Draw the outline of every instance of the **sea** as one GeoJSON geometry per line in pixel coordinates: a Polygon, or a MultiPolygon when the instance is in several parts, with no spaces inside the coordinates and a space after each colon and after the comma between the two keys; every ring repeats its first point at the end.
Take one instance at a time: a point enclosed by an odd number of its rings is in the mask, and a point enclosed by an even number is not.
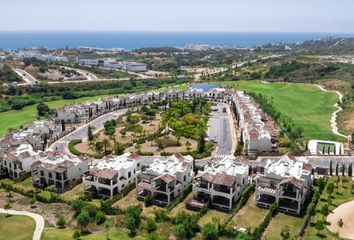
{"type": "Polygon", "coordinates": [[[179,47],[191,44],[203,44],[233,47],[252,47],[270,43],[272,44],[280,42],[285,43],[297,43],[309,40],[314,40],[330,36],[353,37],[353,35],[343,34],[321,33],[269,33],[263,32],[259,33],[233,32],[47,32],[43,32],[23,31],[19,32],[13,31],[0,31],[0,48],[6,51],[24,48],[43,47],[54,49],[61,48],[78,48],[79,46],[103,48],[121,48],[128,51],[139,48],[154,47],[179,47]]]}

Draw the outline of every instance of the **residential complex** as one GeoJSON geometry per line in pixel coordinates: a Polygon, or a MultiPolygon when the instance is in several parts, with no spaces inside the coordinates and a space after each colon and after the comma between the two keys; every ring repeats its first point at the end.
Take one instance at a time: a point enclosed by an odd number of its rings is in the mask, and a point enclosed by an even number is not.
{"type": "Polygon", "coordinates": [[[233,101],[235,105],[237,113],[237,118],[238,126],[241,132],[241,137],[243,141],[244,150],[250,157],[254,157],[260,152],[269,152],[277,150],[277,138],[275,130],[271,124],[267,120],[266,116],[256,105],[250,96],[245,95],[244,92],[236,91],[233,97],[233,101]]]}
{"type": "Polygon", "coordinates": [[[236,163],[234,156],[227,156],[215,164],[211,164],[205,167],[204,171],[199,171],[193,182],[193,199],[188,203],[187,207],[191,209],[199,209],[210,203],[210,206],[222,210],[231,210],[239,198],[243,190],[249,183],[248,177],[249,171],[249,166],[240,163],[236,163]]]}
{"type": "Polygon", "coordinates": [[[136,179],[136,188],[138,200],[144,200],[149,195],[153,198],[152,202],[157,205],[164,206],[169,206],[183,190],[193,179],[193,158],[190,156],[183,156],[178,153],[176,153],[166,159],[157,159],[143,171],[139,173],[136,179]]]}
{"type": "Polygon", "coordinates": [[[133,182],[136,181],[136,175],[140,170],[140,162],[135,154],[127,153],[120,156],[114,156],[110,155],[105,157],[85,172],[83,179],[84,193],[90,193],[99,195],[99,196],[112,198],[124,188],[124,187],[133,182]]]}
{"type": "Polygon", "coordinates": [[[309,196],[311,189],[313,179],[312,174],[312,166],[305,161],[296,160],[291,154],[286,154],[279,160],[269,160],[264,169],[264,174],[258,177],[256,185],[256,190],[255,199],[257,206],[268,208],[271,204],[276,203],[280,211],[282,211],[293,214],[300,214],[304,206],[306,200],[309,196]]]}
{"type": "Polygon", "coordinates": [[[19,51],[15,56],[16,59],[21,61],[25,59],[35,58],[35,59],[43,61],[56,62],[68,62],[68,58],[64,56],[56,56],[49,54],[43,54],[38,51],[35,51],[30,50],[26,51],[19,51]]]}

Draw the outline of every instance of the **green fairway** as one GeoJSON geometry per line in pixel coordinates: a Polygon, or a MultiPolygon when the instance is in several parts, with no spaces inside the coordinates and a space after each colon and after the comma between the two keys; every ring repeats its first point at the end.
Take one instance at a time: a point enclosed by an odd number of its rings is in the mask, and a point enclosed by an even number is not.
{"type": "Polygon", "coordinates": [[[7,217],[4,214],[0,214],[0,240],[25,240],[32,239],[33,234],[35,227],[35,222],[32,218],[25,216],[20,216],[14,215],[7,217]]]}
{"type": "MultiPolygon", "coordinates": [[[[74,230],[68,229],[44,229],[44,231],[42,235],[41,240],[70,240],[74,239],[72,237],[74,230]]],[[[109,233],[109,239],[124,240],[125,240],[134,239],[129,237],[127,233],[111,230],[109,233]]],[[[106,239],[107,236],[105,231],[98,233],[94,233],[85,235],[80,238],[82,240],[99,240],[106,239]]]]}
{"type": "Polygon", "coordinates": [[[257,93],[261,93],[272,99],[277,110],[281,113],[292,118],[296,126],[302,127],[304,131],[304,137],[310,139],[333,140],[344,140],[344,139],[332,133],[330,125],[331,114],[336,110],[333,105],[338,102],[338,98],[337,94],[330,92],[323,92],[317,87],[313,85],[286,83],[263,83],[259,81],[238,81],[236,82],[224,82],[223,85],[234,86],[239,90],[250,91],[257,93]]]}

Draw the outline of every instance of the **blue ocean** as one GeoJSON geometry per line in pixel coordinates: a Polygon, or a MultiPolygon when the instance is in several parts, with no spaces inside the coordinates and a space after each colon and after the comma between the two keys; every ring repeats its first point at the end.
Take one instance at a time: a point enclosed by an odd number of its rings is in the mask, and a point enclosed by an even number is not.
{"type": "MultiPolygon", "coordinates": [[[[11,50],[15,50],[21,48],[42,47],[54,48],[63,48],[67,47],[74,48],[81,46],[105,48],[122,48],[126,50],[131,50],[146,47],[161,47],[165,46],[176,47],[183,46],[187,44],[204,44],[228,46],[246,47],[250,47],[272,43],[282,42],[285,43],[293,43],[302,42],[306,40],[313,40],[329,36],[338,36],[338,34],[324,33],[253,33],[231,32],[226,33],[218,32],[0,32],[0,48],[6,51],[11,50]]],[[[349,37],[349,35],[342,34],[341,37],[349,37]]]]}

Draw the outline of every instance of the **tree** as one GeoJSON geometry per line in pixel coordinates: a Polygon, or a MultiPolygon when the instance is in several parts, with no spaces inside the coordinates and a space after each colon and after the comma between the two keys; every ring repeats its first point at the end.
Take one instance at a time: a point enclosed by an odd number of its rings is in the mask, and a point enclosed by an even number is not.
{"type": "Polygon", "coordinates": [[[85,202],[83,200],[79,199],[74,199],[76,200],[72,200],[70,204],[71,207],[75,213],[75,215],[76,215],[80,214],[85,205],[85,202]]]}
{"type": "Polygon", "coordinates": [[[287,240],[290,239],[290,231],[289,226],[284,226],[283,228],[282,226],[281,232],[280,234],[283,240],[287,240]]]}
{"type": "Polygon", "coordinates": [[[61,217],[61,219],[60,217],[56,223],[56,225],[60,228],[64,228],[66,224],[66,223],[65,219],[61,217]]]}
{"type": "Polygon", "coordinates": [[[77,222],[81,227],[82,232],[89,224],[90,222],[90,217],[88,213],[84,211],[80,213],[77,217],[77,222]]]}
{"type": "Polygon", "coordinates": [[[329,214],[329,209],[328,204],[324,204],[321,209],[320,212],[323,216],[323,220],[325,220],[325,216],[326,218],[329,214]]]}
{"type": "Polygon", "coordinates": [[[346,166],[343,162],[341,166],[341,167],[342,168],[340,169],[343,177],[345,174],[346,166]]]}
{"type": "MultiPolygon", "coordinates": [[[[316,213],[316,209],[314,203],[310,203],[307,210],[307,213],[312,219],[313,215],[314,217],[316,213]]],[[[311,218],[310,221],[311,223],[311,218]]]]}
{"type": "Polygon", "coordinates": [[[198,144],[197,149],[199,154],[200,152],[200,154],[204,153],[205,149],[205,137],[204,132],[201,131],[199,135],[198,144]]]}
{"type": "Polygon", "coordinates": [[[187,230],[183,224],[179,224],[174,226],[174,234],[176,237],[176,239],[181,240],[188,239],[188,234],[187,230]]]}
{"type": "Polygon", "coordinates": [[[104,149],[104,152],[107,153],[107,148],[111,146],[111,144],[109,140],[108,139],[104,139],[102,142],[102,145],[104,149]]]}
{"type": "Polygon", "coordinates": [[[141,215],[140,217],[141,211],[141,210],[140,206],[130,206],[126,209],[125,216],[125,224],[126,226],[129,230],[131,235],[134,236],[140,224],[141,220],[141,215]]]}
{"type": "Polygon", "coordinates": [[[39,103],[36,108],[37,108],[37,112],[38,116],[44,116],[51,111],[50,110],[50,109],[47,104],[41,103],[39,103]]]}
{"type": "Polygon", "coordinates": [[[88,139],[91,143],[94,139],[94,138],[91,126],[89,124],[88,127],[88,139]]]}
{"type": "Polygon", "coordinates": [[[106,220],[106,215],[101,211],[97,211],[95,217],[95,221],[97,225],[99,225],[103,224],[106,220]]]}
{"type": "Polygon", "coordinates": [[[116,142],[114,145],[114,151],[116,155],[122,155],[124,152],[125,148],[123,144],[119,142],[116,142]]]}
{"type": "Polygon", "coordinates": [[[336,167],[336,171],[335,169],[336,173],[336,176],[339,176],[339,172],[338,174],[339,170],[339,166],[337,162],[336,167]]]}
{"type": "Polygon", "coordinates": [[[249,234],[240,232],[240,234],[239,232],[236,236],[236,240],[252,240],[252,238],[249,234]]]}
{"type": "Polygon", "coordinates": [[[72,236],[73,239],[79,240],[81,236],[80,232],[77,230],[75,230],[72,236]]]}
{"type": "Polygon", "coordinates": [[[329,182],[327,185],[326,189],[329,195],[329,199],[331,196],[334,191],[334,187],[335,187],[333,182],[329,182]]]}
{"type": "Polygon", "coordinates": [[[330,170],[329,168],[330,172],[331,177],[333,174],[332,160],[330,162],[330,170]]]}
{"type": "Polygon", "coordinates": [[[352,177],[352,163],[350,163],[348,167],[348,176],[351,177],[352,177]]]}
{"type": "Polygon", "coordinates": [[[317,220],[316,225],[315,227],[317,231],[317,235],[319,235],[320,230],[323,230],[324,228],[324,222],[321,220],[317,220]]]}
{"type": "Polygon", "coordinates": [[[213,240],[218,238],[218,228],[216,224],[212,223],[208,223],[208,224],[203,225],[202,229],[203,239],[208,240],[213,240]]]}
{"type": "Polygon", "coordinates": [[[7,211],[9,210],[13,207],[12,206],[10,203],[6,203],[3,208],[6,210],[7,214],[6,216],[10,216],[9,212],[7,211]]]}
{"type": "Polygon", "coordinates": [[[61,120],[61,124],[62,132],[66,131],[65,130],[65,121],[63,120],[61,120]]]}
{"type": "Polygon", "coordinates": [[[343,227],[344,223],[342,219],[341,219],[337,222],[338,228],[339,226],[338,230],[338,234],[339,236],[340,229],[343,227]]]}
{"type": "Polygon", "coordinates": [[[106,233],[106,239],[109,240],[110,239],[109,236],[109,229],[111,226],[112,225],[110,221],[106,221],[105,223],[106,233]]]}

